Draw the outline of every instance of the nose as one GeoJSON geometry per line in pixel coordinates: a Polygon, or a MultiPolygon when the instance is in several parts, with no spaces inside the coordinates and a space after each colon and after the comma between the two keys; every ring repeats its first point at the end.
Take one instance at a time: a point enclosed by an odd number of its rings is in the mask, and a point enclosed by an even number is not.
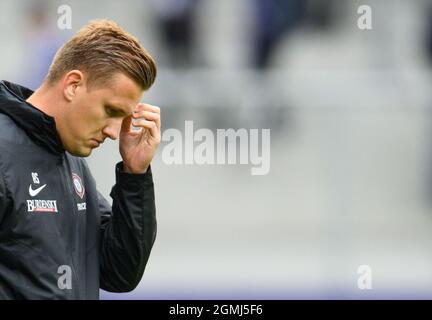
{"type": "Polygon", "coordinates": [[[120,132],[121,126],[121,121],[113,121],[106,125],[102,131],[103,134],[107,137],[113,140],[116,140],[118,137],[120,132]]]}

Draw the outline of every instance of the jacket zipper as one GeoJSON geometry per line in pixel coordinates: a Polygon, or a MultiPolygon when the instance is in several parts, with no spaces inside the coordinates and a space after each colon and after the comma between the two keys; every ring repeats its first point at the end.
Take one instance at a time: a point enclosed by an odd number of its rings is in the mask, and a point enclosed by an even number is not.
{"type": "MultiPolygon", "coordinates": [[[[60,173],[63,181],[62,182],[67,185],[66,190],[68,192],[68,196],[66,198],[69,204],[72,209],[72,217],[71,221],[75,223],[75,219],[79,219],[77,208],[74,200],[74,196],[73,196],[75,192],[72,188],[71,184],[73,183],[71,177],[70,177],[72,173],[69,162],[65,153],[63,153],[61,157],[61,162],[59,168],[60,173]]],[[[73,269],[75,270],[76,282],[72,282],[73,284],[75,283],[79,286],[81,282],[79,276],[79,272],[81,268],[80,261],[76,261],[73,265],[73,269]],[[78,263],[78,265],[75,264],[78,263]]],[[[80,290],[75,290],[73,289],[77,289],[73,287],[72,288],[75,293],[78,292],[78,297],[75,296],[74,299],[80,299],[81,295],[80,290]]],[[[77,223],[77,231],[80,232],[79,223],[77,223]]],[[[81,237],[81,234],[76,234],[77,237],[81,237]]],[[[79,259],[83,258],[80,251],[80,255],[79,259]]],[[[81,240],[78,241],[80,244],[81,240]]]]}

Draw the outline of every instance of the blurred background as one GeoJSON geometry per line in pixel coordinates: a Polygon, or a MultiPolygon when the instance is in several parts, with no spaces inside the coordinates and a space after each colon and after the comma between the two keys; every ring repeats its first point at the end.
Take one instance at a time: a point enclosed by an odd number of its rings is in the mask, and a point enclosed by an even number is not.
{"type": "MultiPolygon", "coordinates": [[[[0,77],[36,89],[43,79],[56,50],[82,26],[94,18],[111,18],[137,37],[158,62],[159,72],[156,83],[144,97],[145,102],[160,106],[162,113],[162,131],[174,127],[184,132],[185,120],[194,120],[194,128],[225,129],[271,129],[271,167],[268,175],[252,176],[249,165],[167,165],[162,160],[163,141],[152,165],[157,201],[158,235],[142,281],[135,291],[123,294],[101,293],[102,299],[269,299],[432,298],[432,76],[432,2],[424,0],[224,0],[32,1],[1,0],[0,5],[0,77]],[[62,30],[57,27],[58,7],[67,4],[72,10],[72,30],[62,30]],[[372,10],[372,30],[359,30],[357,8],[368,4],[372,10]],[[360,290],[357,285],[359,265],[371,266],[372,290],[360,290]]],[[[114,182],[114,164],[120,160],[117,142],[108,142],[90,156],[88,161],[100,190],[107,198],[114,182]]]]}

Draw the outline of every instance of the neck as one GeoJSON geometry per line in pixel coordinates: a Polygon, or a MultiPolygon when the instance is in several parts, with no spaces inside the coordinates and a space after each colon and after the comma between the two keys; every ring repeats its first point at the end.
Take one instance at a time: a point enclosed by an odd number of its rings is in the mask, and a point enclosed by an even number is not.
{"type": "Polygon", "coordinates": [[[32,105],[46,114],[52,117],[57,118],[58,114],[58,105],[61,100],[57,97],[53,88],[48,87],[46,83],[43,83],[26,101],[32,105]]]}

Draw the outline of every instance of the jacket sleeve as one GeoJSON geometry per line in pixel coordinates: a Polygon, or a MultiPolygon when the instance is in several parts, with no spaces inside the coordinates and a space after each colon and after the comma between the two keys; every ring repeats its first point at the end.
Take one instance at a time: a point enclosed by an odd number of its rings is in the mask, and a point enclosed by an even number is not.
{"type": "Polygon", "coordinates": [[[140,282],[156,236],[156,215],[154,189],[151,168],[144,174],[130,174],[123,172],[123,165],[121,161],[116,166],[116,182],[110,194],[113,200],[112,210],[106,199],[98,193],[101,217],[100,267],[100,287],[106,291],[117,292],[127,292],[133,290],[140,282]]]}

